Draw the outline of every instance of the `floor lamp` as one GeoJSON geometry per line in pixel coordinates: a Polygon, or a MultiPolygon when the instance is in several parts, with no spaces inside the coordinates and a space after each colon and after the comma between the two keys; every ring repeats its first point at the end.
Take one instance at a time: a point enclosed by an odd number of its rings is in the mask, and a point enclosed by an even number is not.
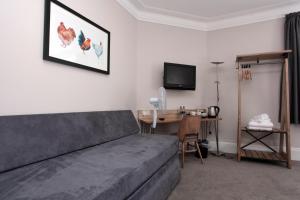
{"type": "MultiPolygon", "coordinates": [[[[214,64],[216,67],[216,81],[215,81],[217,88],[217,106],[219,106],[220,97],[219,94],[219,83],[220,85],[219,76],[219,65],[224,63],[225,62],[215,61],[210,63],[214,64]]],[[[213,153],[213,154],[217,156],[222,156],[226,154],[220,152],[219,149],[219,140],[218,131],[219,133],[218,128],[218,120],[216,120],[215,123],[216,140],[217,152],[213,153]]]]}

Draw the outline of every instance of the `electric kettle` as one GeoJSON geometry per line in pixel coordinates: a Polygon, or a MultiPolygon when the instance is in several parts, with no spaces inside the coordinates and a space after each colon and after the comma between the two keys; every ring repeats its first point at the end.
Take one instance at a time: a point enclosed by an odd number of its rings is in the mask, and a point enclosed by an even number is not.
{"type": "Polygon", "coordinates": [[[212,106],[208,107],[208,117],[213,117],[211,118],[216,117],[217,117],[219,113],[220,109],[218,106],[212,106]]]}

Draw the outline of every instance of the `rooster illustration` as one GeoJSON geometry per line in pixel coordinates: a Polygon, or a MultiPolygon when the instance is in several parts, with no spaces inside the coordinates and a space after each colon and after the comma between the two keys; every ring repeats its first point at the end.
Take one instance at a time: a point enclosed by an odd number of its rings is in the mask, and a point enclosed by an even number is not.
{"type": "Polygon", "coordinates": [[[80,47],[83,51],[83,53],[91,48],[91,40],[88,38],[86,39],[83,32],[81,30],[80,32],[80,36],[79,34],[78,42],[80,47]]]}
{"type": "Polygon", "coordinates": [[[60,24],[57,29],[59,39],[61,40],[62,44],[61,44],[63,48],[66,48],[67,45],[70,45],[76,36],[74,29],[70,27],[67,30],[63,22],[60,22],[60,24]]]}
{"type": "Polygon", "coordinates": [[[101,41],[100,44],[100,45],[93,43],[92,45],[96,55],[98,58],[98,60],[103,53],[103,46],[101,41]]]}

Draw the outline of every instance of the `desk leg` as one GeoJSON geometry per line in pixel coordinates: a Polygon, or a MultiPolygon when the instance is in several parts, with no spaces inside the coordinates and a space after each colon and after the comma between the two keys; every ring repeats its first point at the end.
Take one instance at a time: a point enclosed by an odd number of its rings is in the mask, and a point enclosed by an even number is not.
{"type": "Polygon", "coordinates": [[[145,134],[146,124],[144,123],[142,123],[142,133],[145,134]]]}
{"type": "Polygon", "coordinates": [[[149,126],[149,125],[145,123],[141,123],[141,133],[144,134],[151,133],[151,126],[149,126]]]}
{"type": "Polygon", "coordinates": [[[206,140],[205,135],[205,124],[204,122],[201,126],[201,140],[202,142],[205,138],[206,140]]]}
{"type": "Polygon", "coordinates": [[[217,151],[218,156],[220,152],[219,151],[219,142],[218,127],[218,120],[216,120],[215,123],[215,131],[216,137],[217,151]]]}
{"type": "Polygon", "coordinates": [[[143,123],[139,121],[140,129],[141,134],[143,134],[143,123]]]}
{"type": "Polygon", "coordinates": [[[204,136],[206,140],[207,138],[207,132],[208,128],[207,121],[205,121],[205,128],[204,126],[205,132],[205,136],[204,136]]]}
{"type": "Polygon", "coordinates": [[[154,134],[154,128],[150,126],[150,134],[154,134]]]}

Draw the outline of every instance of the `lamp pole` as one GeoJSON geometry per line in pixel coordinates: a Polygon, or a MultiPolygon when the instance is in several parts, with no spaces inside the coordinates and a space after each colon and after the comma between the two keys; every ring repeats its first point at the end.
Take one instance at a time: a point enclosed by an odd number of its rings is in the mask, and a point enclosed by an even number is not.
{"type": "MultiPolygon", "coordinates": [[[[219,83],[220,85],[219,76],[219,65],[224,63],[225,62],[217,61],[213,61],[215,62],[210,62],[215,65],[216,65],[216,81],[215,81],[217,88],[217,106],[219,106],[219,102],[220,98],[219,93],[219,83]]],[[[220,156],[226,155],[225,154],[220,152],[219,149],[219,139],[218,122],[218,118],[215,122],[215,126],[216,140],[217,152],[213,154],[219,157],[220,156]]]]}
{"type": "Polygon", "coordinates": [[[224,63],[225,62],[217,61],[213,61],[215,62],[211,62],[211,63],[216,65],[216,81],[215,81],[217,88],[217,106],[219,106],[220,97],[219,94],[219,83],[220,85],[219,76],[219,65],[224,63]]]}

